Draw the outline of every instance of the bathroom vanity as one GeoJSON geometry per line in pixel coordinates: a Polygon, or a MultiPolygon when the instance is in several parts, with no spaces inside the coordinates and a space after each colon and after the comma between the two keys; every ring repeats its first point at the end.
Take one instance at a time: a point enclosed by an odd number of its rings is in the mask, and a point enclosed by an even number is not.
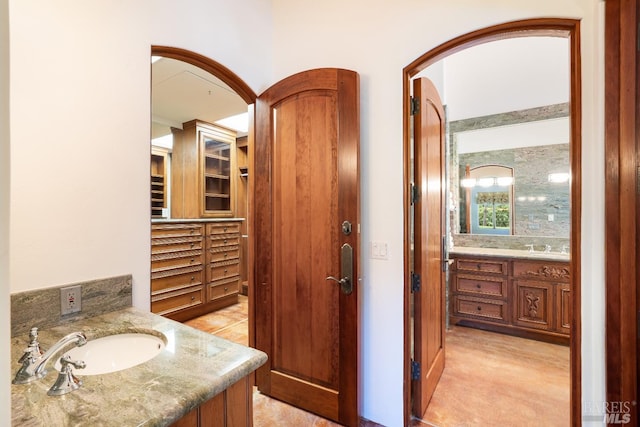
{"type": "MultiPolygon", "coordinates": [[[[69,322],[40,330],[38,339],[44,349],[50,348],[63,337],[71,332],[82,331],[90,342],[101,337],[126,333],[142,333],[162,337],[165,344],[163,349],[153,358],[136,366],[106,374],[83,375],[82,369],[74,369],[74,374],[83,382],[79,389],[60,396],[48,396],[47,391],[55,381],[58,373],[53,367],[53,360],[47,366],[49,373],[42,379],[26,384],[12,384],[12,425],[19,426],[57,425],[62,426],[88,425],[97,426],[172,426],[179,427],[214,426],[252,426],[252,389],[249,375],[266,361],[267,357],[263,352],[237,344],[186,326],[161,316],[131,308],[126,308],[100,315],[69,322]]],[[[12,367],[17,371],[20,366],[17,362],[29,343],[28,334],[23,334],[12,337],[11,349],[12,367]]]]}
{"type": "Polygon", "coordinates": [[[449,283],[450,324],[468,326],[551,342],[568,344],[570,331],[571,281],[569,258],[567,254],[537,252],[531,253],[519,250],[459,247],[450,252],[449,257],[452,261],[452,265],[449,283]]]}

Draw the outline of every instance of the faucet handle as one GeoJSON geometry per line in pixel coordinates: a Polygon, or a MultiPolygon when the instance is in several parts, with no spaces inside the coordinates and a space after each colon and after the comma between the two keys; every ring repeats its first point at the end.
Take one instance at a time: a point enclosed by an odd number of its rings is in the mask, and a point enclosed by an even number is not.
{"type": "Polygon", "coordinates": [[[46,394],[53,396],[57,396],[66,394],[77,389],[82,385],[82,381],[74,375],[72,367],[79,369],[82,369],[86,367],[86,363],[83,361],[72,361],[69,355],[67,355],[60,358],[60,362],[61,368],[58,377],[55,382],[46,394]]]}
{"type": "Polygon", "coordinates": [[[526,244],[525,246],[529,248],[528,252],[531,253],[535,252],[534,251],[534,245],[532,244],[526,244]]]}

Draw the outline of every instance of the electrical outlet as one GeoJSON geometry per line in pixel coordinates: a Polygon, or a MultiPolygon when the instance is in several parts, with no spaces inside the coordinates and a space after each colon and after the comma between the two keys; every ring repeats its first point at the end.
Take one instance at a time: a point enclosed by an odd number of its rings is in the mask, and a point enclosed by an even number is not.
{"type": "Polygon", "coordinates": [[[81,299],[82,289],[81,285],[72,286],[61,288],[61,315],[66,315],[79,312],[81,311],[81,299]]]}

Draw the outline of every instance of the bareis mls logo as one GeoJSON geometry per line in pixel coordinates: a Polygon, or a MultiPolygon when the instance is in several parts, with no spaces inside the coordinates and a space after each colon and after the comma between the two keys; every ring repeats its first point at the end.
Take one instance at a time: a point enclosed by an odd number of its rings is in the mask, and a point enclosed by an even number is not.
{"type": "Polygon", "coordinates": [[[613,401],[611,402],[584,402],[583,407],[583,422],[603,422],[607,424],[629,424],[631,421],[631,407],[637,405],[635,401],[631,402],[627,401],[613,401]]]}

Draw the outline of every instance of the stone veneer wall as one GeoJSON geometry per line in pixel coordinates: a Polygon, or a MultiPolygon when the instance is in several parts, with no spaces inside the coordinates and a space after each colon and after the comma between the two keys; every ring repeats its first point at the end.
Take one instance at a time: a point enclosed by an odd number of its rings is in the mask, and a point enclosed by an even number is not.
{"type": "Polygon", "coordinates": [[[464,175],[464,169],[466,165],[470,165],[471,169],[486,165],[498,165],[512,167],[514,172],[513,234],[517,236],[533,236],[568,237],[571,223],[569,182],[563,183],[550,183],[547,179],[548,173],[559,172],[569,172],[569,144],[557,144],[551,145],[530,147],[463,154],[459,155],[460,169],[460,174],[464,175]],[[553,215],[553,221],[549,221],[549,215],[553,215]]]}
{"type": "MultiPolygon", "coordinates": [[[[553,196],[542,204],[526,206],[527,201],[517,202],[518,192],[531,192],[533,184],[527,185],[518,179],[516,170],[515,187],[516,204],[514,208],[516,217],[516,235],[507,236],[459,234],[459,217],[464,214],[464,207],[457,203],[457,209],[450,212],[450,224],[454,246],[485,247],[489,248],[526,249],[525,244],[534,244],[537,250],[542,250],[546,244],[551,245],[554,252],[559,252],[564,245],[569,245],[570,210],[569,205],[569,184],[552,184],[557,186],[551,190],[553,196]],[[548,236],[541,236],[543,226],[548,229],[548,236]],[[554,214],[554,222],[547,221],[550,213],[554,214]],[[525,234],[518,237],[518,231],[525,234]],[[527,212],[530,207],[534,209],[527,212]],[[558,199],[562,199],[560,204],[558,199]],[[530,212],[533,216],[529,217],[530,212]]],[[[455,121],[448,123],[450,163],[450,199],[455,194],[460,194],[459,180],[464,171],[464,164],[458,159],[456,134],[460,132],[565,117],[569,116],[569,107],[568,102],[528,109],[455,121]]],[[[547,162],[549,153],[542,149],[537,155],[542,161],[547,162]]],[[[546,181],[547,173],[540,172],[535,179],[539,181],[544,180],[547,185],[552,185],[546,181]]],[[[566,144],[566,153],[558,153],[558,156],[566,156],[566,165],[569,165],[569,144],[566,144]]],[[[531,175],[535,168],[525,164],[526,174],[531,175]]],[[[522,163],[523,159],[519,157],[518,162],[522,163]]],[[[492,159],[490,163],[498,163],[492,159]]],[[[554,162],[561,158],[557,157],[554,162]]]]}
{"type": "Polygon", "coordinates": [[[63,285],[56,287],[11,294],[11,337],[21,334],[27,334],[32,327],[37,327],[41,329],[52,327],[71,321],[95,316],[132,306],[132,275],[124,275],[115,277],[63,285]],[[61,303],[60,288],[76,285],[82,285],[81,298],[81,312],[61,316],[61,303]]]}

